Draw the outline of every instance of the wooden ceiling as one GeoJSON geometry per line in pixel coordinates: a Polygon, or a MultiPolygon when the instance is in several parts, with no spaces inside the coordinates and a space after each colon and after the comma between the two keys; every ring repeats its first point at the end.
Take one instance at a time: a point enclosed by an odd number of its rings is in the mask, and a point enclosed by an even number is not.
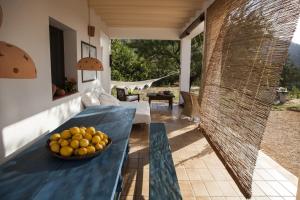
{"type": "Polygon", "coordinates": [[[96,12],[103,20],[110,27],[146,27],[169,28],[183,28],[185,24],[189,22],[191,18],[195,16],[196,12],[197,11],[202,9],[203,3],[206,0],[88,0],[90,7],[95,9],[96,12]]]}

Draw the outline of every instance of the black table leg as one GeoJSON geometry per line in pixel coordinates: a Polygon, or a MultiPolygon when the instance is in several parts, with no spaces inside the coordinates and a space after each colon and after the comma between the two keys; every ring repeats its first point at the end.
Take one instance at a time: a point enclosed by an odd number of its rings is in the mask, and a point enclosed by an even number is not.
{"type": "Polygon", "coordinates": [[[173,98],[169,99],[169,107],[172,111],[173,107],[173,98]]]}

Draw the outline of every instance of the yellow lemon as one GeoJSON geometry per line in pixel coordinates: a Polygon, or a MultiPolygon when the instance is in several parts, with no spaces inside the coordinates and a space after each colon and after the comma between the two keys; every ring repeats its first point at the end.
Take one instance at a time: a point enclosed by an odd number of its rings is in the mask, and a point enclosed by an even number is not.
{"type": "Polygon", "coordinates": [[[84,136],[84,138],[90,141],[92,140],[92,135],[90,133],[86,133],[84,136]]]}
{"type": "Polygon", "coordinates": [[[70,144],[71,147],[75,149],[79,148],[79,140],[72,140],[70,144]]]}
{"type": "Polygon", "coordinates": [[[100,136],[102,133],[101,131],[96,131],[96,133],[95,134],[100,136]]]}
{"type": "Polygon", "coordinates": [[[85,129],[81,128],[80,129],[80,134],[84,136],[86,133],[85,129]]]}
{"type": "Polygon", "coordinates": [[[106,145],[108,143],[108,139],[105,138],[103,141],[104,141],[106,145]]]}
{"type": "Polygon", "coordinates": [[[98,143],[98,144],[95,145],[96,150],[99,151],[97,150],[102,150],[103,148],[103,146],[102,145],[98,143]]]}
{"type": "Polygon", "coordinates": [[[80,142],[80,147],[87,147],[89,145],[89,141],[86,139],[82,139],[78,142],[80,142]]]}
{"type": "Polygon", "coordinates": [[[96,131],[94,127],[89,127],[86,129],[86,133],[88,133],[92,135],[93,135],[97,132],[96,131]]]}
{"type": "Polygon", "coordinates": [[[53,144],[58,144],[59,145],[58,141],[52,141],[49,143],[49,147],[50,146],[53,144]]]}
{"type": "Polygon", "coordinates": [[[103,147],[106,146],[105,142],[104,141],[100,141],[99,144],[101,144],[103,147]]]}
{"type": "Polygon", "coordinates": [[[79,128],[82,129],[86,130],[86,127],[82,126],[79,128]]]}
{"type": "Polygon", "coordinates": [[[75,149],[74,151],[74,155],[79,155],[79,149],[75,149]]]}
{"type": "Polygon", "coordinates": [[[70,128],[70,130],[71,134],[76,135],[74,134],[79,134],[80,133],[80,129],[77,127],[74,127],[70,128]]]}
{"type": "Polygon", "coordinates": [[[94,146],[89,146],[85,149],[87,149],[87,153],[90,154],[96,153],[95,152],[96,150],[94,146]]]}
{"type": "Polygon", "coordinates": [[[73,135],[72,139],[75,140],[79,140],[83,138],[81,134],[80,133],[76,133],[78,134],[73,135]]]}
{"type": "Polygon", "coordinates": [[[71,137],[71,133],[70,130],[64,130],[61,134],[61,138],[66,139],[67,139],[71,137]]]}
{"type": "Polygon", "coordinates": [[[50,148],[52,152],[59,153],[60,151],[60,147],[58,143],[54,144],[53,143],[50,147],[50,148]]]}
{"type": "Polygon", "coordinates": [[[101,138],[99,136],[95,135],[92,139],[92,143],[95,144],[99,143],[101,140],[101,138]]]}
{"type": "Polygon", "coordinates": [[[59,133],[54,133],[56,134],[53,134],[50,136],[50,140],[55,141],[59,140],[61,136],[60,135],[59,133]]]}
{"type": "Polygon", "coordinates": [[[81,147],[78,151],[78,154],[81,155],[86,155],[88,151],[87,150],[85,147],[81,147]]]}
{"type": "Polygon", "coordinates": [[[65,146],[60,149],[60,154],[63,156],[67,156],[65,157],[71,156],[73,152],[73,148],[72,148],[68,146],[65,146]]]}
{"type": "Polygon", "coordinates": [[[66,140],[62,140],[60,144],[62,147],[70,145],[68,144],[70,143],[66,140]]]}
{"type": "Polygon", "coordinates": [[[99,133],[98,135],[101,139],[102,141],[104,138],[103,133],[99,133]]]}

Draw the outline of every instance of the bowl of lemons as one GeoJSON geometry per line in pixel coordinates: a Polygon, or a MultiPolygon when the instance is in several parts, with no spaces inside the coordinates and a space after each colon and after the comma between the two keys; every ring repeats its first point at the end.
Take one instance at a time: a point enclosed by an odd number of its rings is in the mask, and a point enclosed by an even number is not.
{"type": "Polygon", "coordinates": [[[50,138],[47,141],[47,147],[53,156],[63,159],[68,160],[80,160],[94,157],[98,155],[105,150],[110,146],[112,142],[110,138],[104,133],[100,131],[98,131],[93,127],[71,127],[71,128],[61,131],[63,132],[51,134],[50,138]]]}

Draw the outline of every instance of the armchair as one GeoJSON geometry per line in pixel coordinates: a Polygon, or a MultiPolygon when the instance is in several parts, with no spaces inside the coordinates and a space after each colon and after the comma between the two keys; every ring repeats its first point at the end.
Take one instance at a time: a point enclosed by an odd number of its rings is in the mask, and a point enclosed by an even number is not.
{"type": "Polygon", "coordinates": [[[127,101],[131,102],[132,101],[137,101],[135,100],[139,101],[140,99],[140,98],[139,94],[128,94],[126,89],[124,88],[116,88],[117,92],[117,98],[121,101],[127,101]]]}

